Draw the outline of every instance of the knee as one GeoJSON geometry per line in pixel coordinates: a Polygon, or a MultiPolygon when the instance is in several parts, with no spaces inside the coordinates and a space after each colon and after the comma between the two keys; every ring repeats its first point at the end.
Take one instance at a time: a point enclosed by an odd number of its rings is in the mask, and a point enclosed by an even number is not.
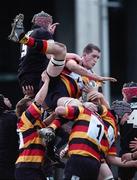
{"type": "Polygon", "coordinates": [[[53,58],[60,60],[66,59],[65,58],[67,52],[67,49],[65,45],[61,43],[55,42],[56,46],[56,51],[54,55],[55,57],[53,58]]]}

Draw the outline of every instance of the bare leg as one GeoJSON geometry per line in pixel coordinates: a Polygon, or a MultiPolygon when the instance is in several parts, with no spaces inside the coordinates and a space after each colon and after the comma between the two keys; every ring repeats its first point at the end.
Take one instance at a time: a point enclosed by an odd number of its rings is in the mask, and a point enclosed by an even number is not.
{"type": "Polygon", "coordinates": [[[112,172],[107,164],[108,163],[102,163],[100,168],[99,177],[98,175],[98,180],[114,180],[114,178],[112,172]]]}

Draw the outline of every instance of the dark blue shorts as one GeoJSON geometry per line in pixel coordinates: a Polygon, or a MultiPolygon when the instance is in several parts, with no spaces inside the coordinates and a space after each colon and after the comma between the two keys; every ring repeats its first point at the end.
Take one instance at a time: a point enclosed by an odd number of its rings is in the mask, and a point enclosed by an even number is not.
{"type": "Polygon", "coordinates": [[[79,177],[80,180],[97,180],[99,172],[100,166],[101,165],[99,161],[94,158],[90,157],[86,157],[78,155],[72,155],[68,160],[66,165],[64,173],[65,175],[64,180],[72,180],[70,179],[74,176],[75,177],[79,177]]]}
{"type": "Polygon", "coordinates": [[[44,174],[43,173],[41,169],[42,168],[27,168],[21,167],[23,168],[16,168],[15,171],[15,179],[18,180],[45,180],[44,174]]]}
{"type": "Polygon", "coordinates": [[[59,98],[64,97],[70,97],[77,98],[78,95],[77,95],[79,91],[78,87],[76,83],[76,81],[69,77],[67,77],[67,80],[65,84],[64,82],[60,76],[53,78],[51,78],[49,85],[48,93],[46,98],[45,101],[46,105],[48,106],[49,110],[54,110],[57,106],[57,102],[59,98]]]}

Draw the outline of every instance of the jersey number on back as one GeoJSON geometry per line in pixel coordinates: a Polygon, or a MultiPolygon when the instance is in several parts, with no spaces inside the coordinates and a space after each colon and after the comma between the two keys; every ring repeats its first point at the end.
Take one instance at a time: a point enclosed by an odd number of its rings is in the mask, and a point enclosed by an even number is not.
{"type": "Polygon", "coordinates": [[[92,115],[91,118],[88,129],[87,134],[90,138],[94,139],[99,145],[101,141],[104,134],[104,126],[102,122],[101,124],[101,122],[96,116],[92,115]]]}

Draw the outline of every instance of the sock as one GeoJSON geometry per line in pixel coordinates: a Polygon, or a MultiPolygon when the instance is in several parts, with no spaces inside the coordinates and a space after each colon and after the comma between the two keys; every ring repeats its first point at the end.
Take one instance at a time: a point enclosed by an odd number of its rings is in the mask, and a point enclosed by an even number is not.
{"type": "Polygon", "coordinates": [[[54,77],[58,76],[62,71],[64,67],[65,63],[65,60],[57,60],[52,57],[49,62],[47,68],[47,74],[48,72],[49,76],[54,77]]]}

